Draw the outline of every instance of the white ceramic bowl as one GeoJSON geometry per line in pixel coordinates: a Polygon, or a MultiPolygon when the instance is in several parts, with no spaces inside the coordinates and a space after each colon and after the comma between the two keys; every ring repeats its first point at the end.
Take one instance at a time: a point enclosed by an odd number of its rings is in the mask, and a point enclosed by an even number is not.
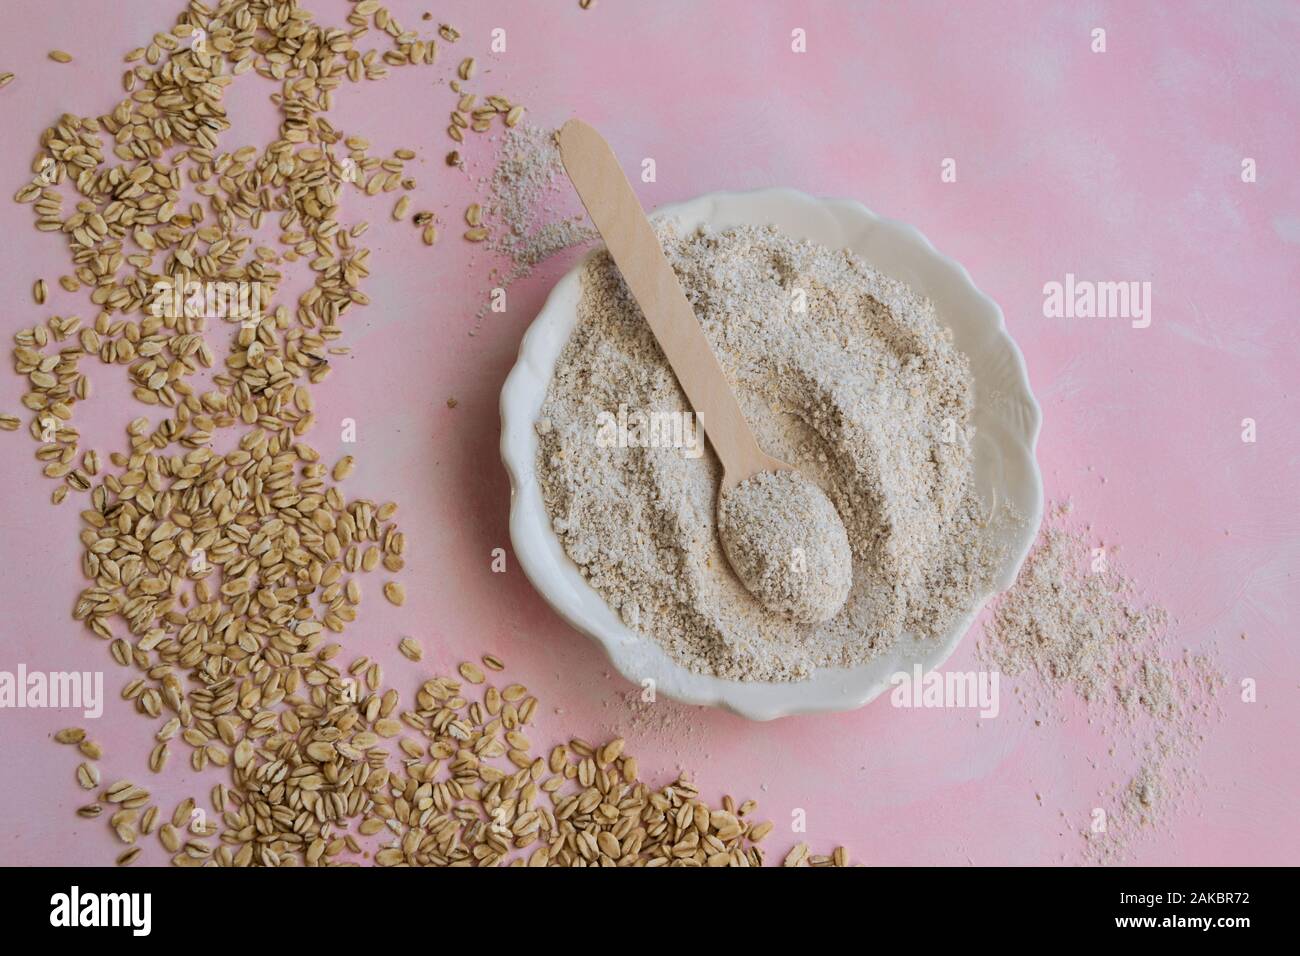
{"type": "Polygon", "coordinates": [[[635,684],[653,678],[657,692],[693,704],[720,706],[751,719],[763,720],[801,713],[848,710],[864,705],[889,686],[890,675],[919,663],[928,671],[947,660],[989,596],[1011,586],[1036,534],[1042,514],[1042,484],[1034,453],[1041,418],[1019,349],[1007,333],[999,306],[975,287],[963,266],[937,252],[920,232],[908,225],[879,217],[855,201],[817,198],[785,188],[750,192],[714,193],[659,209],[654,218],[672,218],[688,229],[704,223],[718,229],[744,224],[773,224],[788,234],[834,248],[849,248],[877,270],[903,281],[935,303],[940,322],[952,328],[956,345],[969,356],[974,379],[975,478],[983,503],[1010,503],[1028,520],[1016,530],[989,530],[1009,550],[993,586],[943,637],[922,642],[905,635],[890,652],[852,669],[821,669],[809,680],[793,683],[738,682],[693,673],[671,659],[654,640],[631,631],[580,574],[551,528],[535,473],[538,442],[534,429],[556,362],[577,320],[582,262],[559,281],[522,339],[518,359],[501,392],[502,455],[511,480],[510,536],[522,569],[544,598],[564,619],[600,643],[619,672],[635,684]]]}

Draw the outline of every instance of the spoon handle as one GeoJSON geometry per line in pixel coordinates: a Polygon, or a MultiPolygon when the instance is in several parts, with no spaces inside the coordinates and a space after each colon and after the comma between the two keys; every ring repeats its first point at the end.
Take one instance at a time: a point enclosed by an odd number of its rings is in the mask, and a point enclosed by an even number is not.
{"type": "Polygon", "coordinates": [[[654,334],[724,468],[726,485],[733,484],[756,472],[768,469],[772,460],[759,447],[726,378],[640,204],[609,145],[593,127],[575,119],[567,122],[559,133],[560,154],[569,177],[654,334]]]}

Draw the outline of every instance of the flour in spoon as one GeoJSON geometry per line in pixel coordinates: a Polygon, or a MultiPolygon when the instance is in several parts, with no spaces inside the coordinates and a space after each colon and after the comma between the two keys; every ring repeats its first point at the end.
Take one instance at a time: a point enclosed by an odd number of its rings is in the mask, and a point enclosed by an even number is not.
{"type": "Polygon", "coordinates": [[[719,537],[734,572],[766,609],[802,623],[820,623],[831,619],[843,606],[852,585],[852,554],[842,522],[833,504],[821,489],[794,470],[760,471],[721,493],[718,511],[719,537]]]}
{"type": "Polygon", "coordinates": [[[704,441],[680,387],[613,263],[601,252],[584,269],[577,325],[559,360],[539,419],[538,471],[546,507],[567,555],[628,626],[660,644],[674,659],[696,672],[738,680],[786,681],[806,678],[818,668],[842,668],[867,662],[908,633],[925,642],[943,633],[990,583],[996,561],[972,485],[971,372],[928,301],[850,255],[757,226],[678,235],[665,225],[659,237],[761,447],[793,466],[827,492],[843,522],[852,553],[852,587],[841,611],[823,624],[800,624],[765,610],[737,578],[722,550],[717,531],[718,461],[704,441]]]}

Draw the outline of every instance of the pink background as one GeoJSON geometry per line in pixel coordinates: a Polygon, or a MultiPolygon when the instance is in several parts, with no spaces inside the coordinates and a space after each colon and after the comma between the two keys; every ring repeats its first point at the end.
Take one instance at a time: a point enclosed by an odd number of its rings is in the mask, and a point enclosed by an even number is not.
{"type": "MultiPolygon", "coordinates": [[[[1300,72],[1300,6],[1294,3],[905,4],[620,2],[409,3],[388,4],[403,24],[426,31],[445,18],[465,36],[437,65],[340,91],[334,123],[370,137],[377,155],[404,145],[420,150],[414,206],[438,210],[445,238],[426,250],[411,226],[389,221],[392,198],[348,197],[347,215],[372,220],[372,305],[345,322],[349,355],[316,393],[320,424],[310,439],[329,461],[351,450],[359,461],[346,493],[398,501],[411,548],[403,610],[383,603],[374,577],[346,648],[382,659],[390,682],[409,694],[422,671],[396,654],[399,635],[419,636],[432,669],[493,649],[543,701],[536,742],[625,731],[648,776],[690,768],[707,796],[755,797],[778,826],[771,848],[785,851],[791,810],[804,808],[815,853],[843,842],[865,864],[1026,864],[1074,861],[1096,792],[1112,780],[1080,715],[1036,729],[1008,692],[1000,718],[979,722],[970,711],[898,711],[882,699],[855,713],[759,723],[661,700],[636,726],[623,698],[631,686],[613,674],[593,644],[553,615],[517,569],[490,574],[491,549],[507,547],[508,484],[499,460],[497,398],[522,334],[571,252],[511,288],[506,315],[489,314],[471,337],[493,259],[455,237],[473,186],[445,164],[449,72],[459,54],[481,58],[480,93],[500,91],[527,104],[533,121],[552,126],[578,114],[602,129],[628,167],[654,156],[659,181],[637,187],[648,207],[712,190],[781,185],[860,200],[880,213],[915,224],[999,303],[1024,354],[1046,420],[1038,452],[1050,498],[1067,497],[1154,598],[1177,616],[1178,645],[1216,653],[1229,687],[1198,764],[1202,792],[1134,857],[1149,864],[1300,863],[1296,609],[1300,524],[1296,493],[1297,293],[1300,289],[1300,72]],[[1042,318],[1042,285],[1066,276],[1153,282],[1153,326],[1137,331],[1122,320],[1042,318]],[[1243,705],[1234,690],[1244,676],[1258,680],[1259,702],[1243,705]],[[339,444],[333,422],[357,419],[358,445],[339,444]],[[507,28],[507,53],[488,53],[489,30],[507,28]],[[1108,53],[1090,52],[1091,29],[1107,29],[1108,53]],[[790,52],[792,28],[807,30],[807,54],[790,52]],[[957,183],[939,181],[944,157],[957,159],[957,183]],[[1258,443],[1240,441],[1244,417],[1258,421],[1258,443]],[[1257,160],[1258,182],[1241,182],[1242,158],[1257,160]]],[[[79,588],[78,497],[52,508],[27,435],[0,433],[1,670],[104,667],[108,710],[89,730],[106,747],[105,779],[129,776],[163,794],[165,810],[189,792],[202,797],[218,775],[192,781],[180,750],[161,779],[144,770],[153,727],[115,697],[126,676],[69,616],[79,588]]],[[[7,0],[0,68],[19,75],[0,95],[0,170],[6,196],[26,180],[39,133],[62,112],[104,113],[117,101],[123,54],[173,22],[177,0],[7,0]],[[44,59],[55,45],[77,56],[70,66],[44,59]]],[[[47,738],[81,717],[55,711],[0,711],[0,863],[108,863],[119,849],[104,825],[76,819],[75,754],[47,738]]],[[[87,299],[53,283],[69,269],[61,241],[33,230],[30,209],[0,200],[0,297],[5,335],[52,314],[94,316],[87,299]],[[39,275],[54,287],[48,306],[35,308],[29,290],[39,275]]],[[[88,360],[98,397],[76,410],[84,447],[121,448],[124,375],[88,360]]],[[[223,148],[267,141],[270,85],[251,75],[235,85],[229,102],[240,115],[223,148]]],[[[21,380],[0,374],[0,410],[20,413],[21,380]]],[[[466,148],[474,178],[491,169],[490,143],[466,148]]],[[[977,667],[969,637],[948,667],[977,667]]],[[[310,4],[324,21],[341,22],[339,2],[310,4]]]]}

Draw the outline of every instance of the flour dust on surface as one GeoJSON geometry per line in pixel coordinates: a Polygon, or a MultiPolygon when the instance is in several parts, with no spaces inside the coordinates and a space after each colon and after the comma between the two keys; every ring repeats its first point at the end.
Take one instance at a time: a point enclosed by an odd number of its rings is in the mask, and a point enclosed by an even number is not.
{"type": "Polygon", "coordinates": [[[1072,520],[1072,505],[1065,503],[1050,507],[1037,541],[1012,588],[996,599],[976,650],[985,664],[1017,679],[1017,693],[1037,724],[1068,721],[1073,700],[1080,702],[1089,725],[1102,736],[1107,750],[1093,764],[1104,782],[1089,798],[1088,819],[1070,827],[1082,835],[1081,857],[1084,862],[1107,863],[1128,861],[1142,843],[1167,830],[1202,787],[1195,763],[1207,732],[1222,716],[1216,696],[1225,682],[1210,657],[1175,648],[1175,634],[1166,609],[1143,600],[1134,581],[1119,570],[1108,550],[1097,546],[1087,528],[1072,520]]]}

